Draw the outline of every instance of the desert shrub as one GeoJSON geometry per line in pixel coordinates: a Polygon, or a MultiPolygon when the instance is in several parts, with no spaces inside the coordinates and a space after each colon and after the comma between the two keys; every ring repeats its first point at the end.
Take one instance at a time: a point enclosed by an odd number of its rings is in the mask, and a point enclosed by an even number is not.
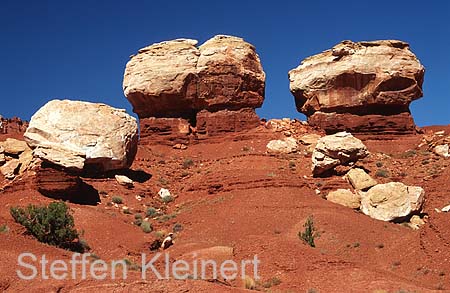
{"type": "Polygon", "coordinates": [[[264,282],[262,285],[264,288],[270,288],[274,286],[276,286],[280,284],[281,284],[281,280],[277,277],[272,277],[272,278],[264,282]]]}
{"type": "Polygon", "coordinates": [[[6,224],[2,224],[4,225],[0,225],[0,233],[5,233],[9,232],[10,229],[9,228],[6,224]]]}
{"type": "Polygon", "coordinates": [[[46,206],[41,206],[29,205],[25,208],[17,207],[11,207],[10,212],[15,221],[25,227],[29,233],[35,237],[38,241],[63,248],[78,251],[84,251],[87,247],[87,243],[74,242],[79,238],[78,231],[74,227],[74,219],[69,210],[68,206],[63,202],[53,202],[46,206]]]}
{"type": "Polygon", "coordinates": [[[315,247],[315,243],[314,240],[318,235],[316,228],[314,226],[314,221],[313,216],[309,216],[304,224],[304,228],[305,228],[304,232],[299,231],[298,235],[301,239],[311,247],[315,247]]]}
{"type": "Polygon", "coordinates": [[[152,225],[148,222],[142,222],[140,228],[141,226],[142,231],[145,233],[149,233],[153,231],[153,229],[152,225]]]}
{"type": "Polygon", "coordinates": [[[162,197],[161,200],[162,202],[167,204],[168,203],[172,202],[174,199],[172,196],[168,195],[169,196],[162,197]]]}
{"type": "Polygon", "coordinates": [[[146,212],[146,216],[149,217],[153,217],[157,215],[158,213],[156,209],[152,207],[149,207],[146,212]]]}
{"type": "Polygon", "coordinates": [[[134,215],[135,221],[133,222],[136,226],[140,226],[142,224],[143,220],[142,215],[140,214],[136,214],[134,215]]]}
{"type": "Polygon", "coordinates": [[[113,203],[117,204],[121,204],[123,203],[123,199],[119,196],[113,196],[111,200],[112,200],[113,203]]]}
{"type": "Polygon", "coordinates": [[[250,276],[245,276],[244,281],[243,279],[245,289],[250,290],[255,290],[256,288],[256,283],[253,278],[249,277],[250,276]]]}
{"type": "Polygon", "coordinates": [[[188,168],[189,168],[194,165],[194,161],[190,158],[186,158],[183,162],[183,168],[187,169],[188,168]]]}
{"type": "Polygon", "coordinates": [[[376,164],[377,167],[380,168],[383,166],[383,162],[379,161],[377,161],[376,164]]]}
{"type": "Polygon", "coordinates": [[[380,177],[387,178],[389,177],[389,171],[388,171],[384,169],[379,169],[375,174],[376,177],[380,177]]]}
{"type": "Polygon", "coordinates": [[[173,227],[173,232],[176,233],[182,231],[183,229],[182,225],[180,223],[176,223],[173,227]]]}

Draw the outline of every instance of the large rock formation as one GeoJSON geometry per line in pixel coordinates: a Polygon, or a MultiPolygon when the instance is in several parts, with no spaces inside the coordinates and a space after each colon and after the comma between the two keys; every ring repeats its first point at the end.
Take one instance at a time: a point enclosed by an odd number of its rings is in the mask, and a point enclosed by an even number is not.
{"type": "Polygon", "coordinates": [[[22,135],[25,131],[28,126],[28,122],[24,121],[19,118],[15,117],[8,119],[1,116],[0,117],[0,134],[12,134],[12,135],[16,134],[22,135]]]}
{"type": "Polygon", "coordinates": [[[132,165],[137,149],[137,126],[136,119],[127,114],[124,110],[112,108],[108,105],[77,101],[61,100],[54,100],[49,102],[36,112],[31,119],[29,126],[24,135],[25,140],[34,150],[34,156],[38,157],[43,160],[62,167],[76,171],[103,172],[111,170],[127,168],[132,165]]]}
{"type": "Polygon", "coordinates": [[[343,41],[329,50],[303,60],[301,65],[289,72],[290,89],[295,98],[297,109],[308,116],[308,121],[311,125],[320,127],[329,133],[341,131],[349,131],[353,133],[382,133],[395,134],[412,133],[415,129],[415,125],[409,111],[409,104],[422,96],[422,85],[424,77],[424,68],[405,42],[393,40],[362,42],[343,41]]]}
{"type": "Polygon", "coordinates": [[[253,110],[262,105],[264,98],[265,75],[254,47],[240,38],[220,35],[214,37],[197,48],[197,40],[181,39],[154,44],[140,50],[126,65],[123,83],[124,94],[133,106],[133,111],[139,115],[141,126],[141,136],[146,138],[149,144],[154,137],[156,142],[160,142],[162,137],[170,137],[172,141],[186,140],[185,127],[179,132],[178,125],[189,123],[193,131],[200,121],[199,130],[204,133],[211,135],[226,131],[238,131],[259,125],[258,119],[253,110]]]}

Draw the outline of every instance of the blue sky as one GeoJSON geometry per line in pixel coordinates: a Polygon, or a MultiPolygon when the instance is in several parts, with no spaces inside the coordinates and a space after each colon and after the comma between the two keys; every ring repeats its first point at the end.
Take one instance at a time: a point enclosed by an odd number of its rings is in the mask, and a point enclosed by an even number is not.
{"type": "Polygon", "coordinates": [[[349,39],[353,40],[398,39],[410,42],[412,50],[426,67],[423,98],[413,103],[411,107],[417,125],[450,124],[450,1],[395,1],[391,0],[363,1],[247,1],[243,0],[211,1],[83,1],[40,1],[2,0],[0,4],[0,67],[1,102],[0,114],[6,117],[18,116],[27,120],[41,106],[51,99],[62,98],[102,102],[131,111],[131,106],[123,95],[122,86],[123,71],[130,56],[140,48],[155,42],[182,37],[193,38],[202,42],[217,34],[228,34],[242,37],[255,46],[260,57],[267,76],[266,89],[266,99],[262,108],[258,112],[261,117],[272,118],[280,117],[303,118],[295,109],[294,98],[290,93],[287,72],[298,65],[301,60],[331,47],[342,40],[349,39]]]}

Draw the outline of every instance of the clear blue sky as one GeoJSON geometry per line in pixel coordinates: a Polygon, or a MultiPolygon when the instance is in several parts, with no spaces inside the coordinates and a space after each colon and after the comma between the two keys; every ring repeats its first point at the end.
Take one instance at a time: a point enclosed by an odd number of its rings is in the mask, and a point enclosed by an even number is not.
{"type": "Polygon", "coordinates": [[[216,34],[228,34],[242,37],[256,46],[267,76],[266,97],[263,108],[257,111],[261,117],[304,117],[296,111],[293,97],[290,93],[287,72],[298,65],[304,58],[330,48],[342,40],[400,39],[409,42],[413,51],[426,68],[423,98],[413,103],[411,108],[417,125],[450,124],[450,1],[396,1],[392,0],[362,1],[263,1],[228,0],[224,1],[81,1],[42,1],[1,0],[0,5],[0,69],[1,101],[0,114],[6,117],[17,116],[27,119],[47,101],[56,98],[66,98],[102,102],[131,111],[131,107],[123,94],[122,87],[123,72],[130,55],[140,48],[155,42],[182,37],[193,38],[203,42],[216,34]]]}

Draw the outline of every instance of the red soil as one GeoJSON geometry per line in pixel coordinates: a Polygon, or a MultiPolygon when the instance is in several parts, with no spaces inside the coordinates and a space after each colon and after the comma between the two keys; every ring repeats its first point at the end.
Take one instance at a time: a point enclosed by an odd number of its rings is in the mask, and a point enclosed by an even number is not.
{"type": "MultiPolygon", "coordinates": [[[[142,252],[150,257],[156,253],[149,250],[149,246],[155,238],[155,233],[144,234],[133,222],[135,213],[145,214],[147,207],[154,206],[174,217],[162,222],[151,220],[154,230],[171,232],[174,224],[179,223],[183,229],[175,234],[175,244],[167,250],[172,261],[191,251],[216,246],[229,246],[234,248],[233,259],[238,262],[258,256],[260,260],[258,289],[274,292],[373,292],[377,290],[419,292],[450,289],[450,213],[439,213],[434,210],[450,203],[450,161],[418,147],[423,135],[405,135],[393,140],[364,140],[372,155],[360,162],[374,177],[377,169],[386,169],[390,176],[376,179],[380,182],[398,181],[423,187],[426,192],[425,213],[429,216],[425,225],[416,231],[402,225],[374,220],[363,214],[327,201],[322,198],[331,190],[350,187],[341,177],[311,178],[311,157],[302,153],[289,155],[266,155],[266,143],[281,136],[261,127],[238,135],[232,134],[191,145],[185,150],[178,150],[163,145],[140,146],[132,170],[142,169],[153,177],[144,183],[136,183],[132,190],[117,184],[114,178],[84,179],[99,191],[106,192],[108,197],[101,195],[101,203],[95,206],[70,204],[78,230],[84,230],[84,238],[97,256],[106,261],[128,259],[140,265],[142,252]],[[314,215],[315,225],[320,232],[315,249],[303,243],[297,235],[309,215],[314,215]],[[166,204],[160,203],[157,191],[166,186],[175,197],[173,202],[166,204]],[[114,195],[122,196],[124,203],[118,208],[106,205],[114,195]],[[267,289],[261,285],[275,276],[282,282],[267,289]],[[122,205],[128,206],[133,214],[122,213],[122,205]],[[187,159],[191,159],[194,165],[188,166],[187,159]],[[140,195],[143,199],[139,202],[135,195],[140,195]],[[317,196],[316,189],[322,191],[317,196]]],[[[140,271],[129,271],[127,280],[20,280],[16,274],[18,255],[23,252],[31,252],[39,256],[45,254],[48,259],[71,260],[71,252],[40,243],[24,233],[24,228],[14,222],[8,211],[11,206],[48,203],[54,200],[40,195],[25,177],[21,182],[3,190],[0,195],[0,224],[7,224],[11,231],[0,234],[0,289],[11,292],[25,291],[42,292],[140,292],[239,292],[245,290],[241,280],[229,281],[171,280],[140,279],[140,271]]],[[[438,126],[432,130],[446,130],[446,135],[450,134],[450,126],[438,126]]]]}

